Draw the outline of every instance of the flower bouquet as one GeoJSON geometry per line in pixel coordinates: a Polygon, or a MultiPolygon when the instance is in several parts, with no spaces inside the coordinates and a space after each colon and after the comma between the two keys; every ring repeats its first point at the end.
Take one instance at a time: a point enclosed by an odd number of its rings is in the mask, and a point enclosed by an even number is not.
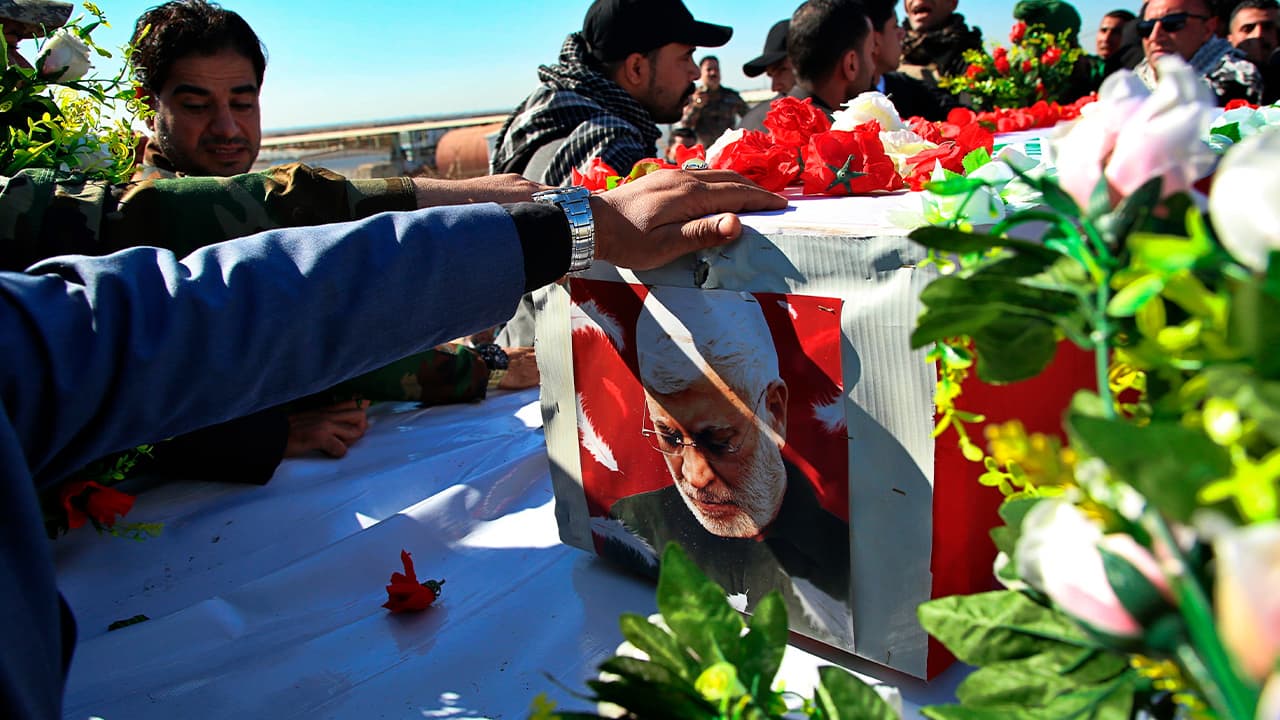
{"type": "MultiPolygon", "coordinates": [[[[1218,112],[1193,70],[1174,57],[1159,60],[1160,86],[1151,94],[1128,72],[1107,79],[1098,101],[1058,143],[1058,177],[1027,179],[1042,192],[1044,207],[1012,214],[985,234],[963,231],[954,223],[912,233],[951,269],[922,292],[926,309],[912,338],[915,346],[933,345],[948,392],[939,391],[939,429],[956,428],[969,458],[987,466],[982,481],[1004,492],[1003,525],[991,533],[1000,552],[995,573],[1008,590],[932,601],[918,609],[923,626],[965,662],[978,667],[957,689],[958,705],[925,710],[928,717],[1181,717],[1247,719],[1280,717],[1280,495],[1280,366],[1273,352],[1280,337],[1280,236],[1272,199],[1280,183],[1280,132],[1263,130],[1229,150],[1215,174],[1205,213],[1196,182],[1212,172],[1217,155],[1203,140],[1218,112]],[[955,409],[957,381],[973,369],[988,382],[1014,382],[1040,373],[1064,339],[1095,355],[1098,392],[1079,392],[1064,422],[1065,440],[1026,435],[1016,424],[986,428],[990,454],[984,453],[963,429],[982,416],[955,409]],[[1016,239],[1034,226],[1039,240],[1016,239]]],[[[934,192],[968,195],[977,188],[954,182],[934,192]]]]}
{"type": "Polygon", "coordinates": [[[963,75],[940,78],[939,86],[956,94],[967,94],[979,108],[985,109],[1025,107],[1042,100],[1060,99],[1069,88],[1074,68],[1084,51],[1069,41],[1069,33],[1051,34],[1038,25],[1028,26],[1020,21],[1015,23],[1009,35],[1011,47],[995,46],[989,54],[981,50],[966,50],[963,56],[968,65],[963,75]]]}
{"type": "Polygon", "coordinates": [[[134,118],[145,117],[149,111],[129,81],[129,47],[124,50],[126,62],[114,78],[85,77],[91,68],[91,53],[110,59],[112,53],[96,45],[90,35],[97,27],[108,24],[101,10],[91,3],[84,5],[92,21],[80,16],[38,42],[37,58],[33,69],[6,62],[0,74],[0,132],[4,133],[0,151],[0,175],[11,176],[26,168],[44,168],[117,182],[127,181],[133,172],[136,137],[131,125],[134,118]]]}

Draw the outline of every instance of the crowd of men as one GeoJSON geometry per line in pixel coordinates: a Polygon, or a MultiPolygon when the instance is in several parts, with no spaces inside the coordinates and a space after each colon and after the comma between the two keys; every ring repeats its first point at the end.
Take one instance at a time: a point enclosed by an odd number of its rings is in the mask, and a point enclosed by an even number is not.
{"type": "MultiPolygon", "coordinates": [[[[599,258],[627,267],[653,267],[697,248],[730,242],[742,228],[731,212],[776,209],[786,202],[725,172],[663,173],[601,197],[556,190],[595,157],[621,169],[655,153],[665,123],[688,142],[711,143],[728,127],[762,128],[767,102],[753,108],[720,82],[720,60],[697,50],[725,46],[733,29],[695,19],[680,0],[596,0],[562,45],[557,63],[538,68],[538,86],[511,114],[498,136],[488,178],[455,182],[417,178],[353,180],[297,165],[250,174],[261,142],[259,99],[267,64],[262,42],[240,16],[203,0],[173,0],[148,11],[135,25],[137,82],[153,110],[135,184],[86,191],[72,180],[25,173],[0,180],[0,349],[8,359],[0,380],[0,499],[11,513],[0,534],[0,606],[20,621],[0,653],[0,708],[6,717],[56,717],[75,626],[59,597],[36,498],[87,462],[134,445],[177,436],[185,473],[251,456],[262,482],[284,456],[318,451],[340,457],[367,427],[362,407],[349,401],[292,408],[285,404],[383,367],[421,399],[474,397],[475,386],[526,387],[538,383],[532,347],[488,344],[455,367],[460,351],[436,345],[510,320],[519,297],[599,258]]],[[[742,67],[749,78],[767,74],[776,97],[808,98],[828,115],[862,92],[880,89],[904,114],[941,120],[960,101],[937,88],[937,78],[963,71],[963,51],[983,47],[982,31],[968,25],[955,0],[905,0],[900,18],[897,0],[808,0],[770,29],[761,54],[742,67]]],[[[1277,0],[1248,0],[1226,7],[1212,0],[1149,0],[1134,12],[1118,9],[1101,18],[1080,93],[1092,92],[1106,75],[1126,67],[1154,84],[1154,58],[1176,53],[1200,72],[1221,101],[1276,99],[1277,0]]],[[[72,5],[54,0],[0,0],[9,63],[24,64],[18,42],[65,23],[72,5]]],[[[1079,38],[1082,18],[1061,0],[1022,0],[1013,16],[1079,38]]],[[[766,534],[771,516],[756,520],[766,534]]]]}

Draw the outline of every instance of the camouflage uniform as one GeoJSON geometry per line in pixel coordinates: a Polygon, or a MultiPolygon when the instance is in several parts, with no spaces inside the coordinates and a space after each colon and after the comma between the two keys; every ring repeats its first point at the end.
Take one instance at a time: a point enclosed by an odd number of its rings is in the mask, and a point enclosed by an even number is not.
{"type": "Polygon", "coordinates": [[[71,3],[48,0],[0,0],[0,19],[6,27],[15,29],[20,37],[33,38],[66,24],[74,7],[71,3]]]}
{"type": "MultiPolygon", "coordinates": [[[[116,186],[58,176],[49,170],[25,170],[10,178],[0,177],[0,270],[20,271],[42,259],[64,254],[101,255],[140,245],[162,247],[181,257],[203,246],[280,227],[317,225],[352,220],[387,211],[411,210],[416,207],[415,189],[407,178],[349,180],[326,170],[293,164],[241,176],[151,180],[116,186]]],[[[488,371],[482,359],[468,348],[443,348],[422,353],[347,382],[325,395],[324,402],[358,395],[371,400],[408,400],[435,403],[468,401],[484,397],[488,371]]],[[[166,473],[199,474],[202,466],[219,478],[266,482],[283,453],[278,417],[265,412],[240,420],[242,429],[231,439],[239,453],[225,453],[208,464],[181,462],[174,456],[199,454],[190,443],[158,449],[156,465],[144,469],[166,473]]],[[[228,442],[227,434],[211,436],[228,442]]]]}
{"type": "Polygon", "coordinates": [[[722,86],[718,89],[704,91],[691,97],[678,124],[695,132],[698,142],[709,148],[726,130],[737,127],[737,119],[747,114],[750,108],[743,99],[735,90],[722,86]]]}

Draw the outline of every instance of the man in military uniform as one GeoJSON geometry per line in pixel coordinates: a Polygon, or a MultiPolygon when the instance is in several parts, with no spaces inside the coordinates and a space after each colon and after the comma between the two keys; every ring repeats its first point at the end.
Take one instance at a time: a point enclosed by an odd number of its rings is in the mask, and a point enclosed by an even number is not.
{"type": "Polygon", "coordinates": [[[736,127],[738,119],[747,114],[748,106],[736,91],[721,84],[719,60],[714,56],[705,56],[699,63],[701,75],[697,87],[685,107],[678,126],[694,130],[698,142],[709,148],[726,130],[736,127]]]}
{"type": "Polygon", "coordinates": [[[29,63],[18,53],[18,45],[20,41],[44,35],[66,23],[73,9],[73,4],[54,0],[0,0],[0,25],[3,25],[5,40],[8,52],[8,63],[29,68],[29,63]]]}

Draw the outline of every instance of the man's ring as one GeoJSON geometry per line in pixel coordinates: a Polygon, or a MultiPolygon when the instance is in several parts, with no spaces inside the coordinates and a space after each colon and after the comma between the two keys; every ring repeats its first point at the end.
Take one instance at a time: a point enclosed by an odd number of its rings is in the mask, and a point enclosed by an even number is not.
{"type": "Polygon", "coordinates": [[[705,160],[697,158],[691,158],[683,161],[681,168],[684,170],[706,170],[710,168],[709,164],[705,160]]]}

